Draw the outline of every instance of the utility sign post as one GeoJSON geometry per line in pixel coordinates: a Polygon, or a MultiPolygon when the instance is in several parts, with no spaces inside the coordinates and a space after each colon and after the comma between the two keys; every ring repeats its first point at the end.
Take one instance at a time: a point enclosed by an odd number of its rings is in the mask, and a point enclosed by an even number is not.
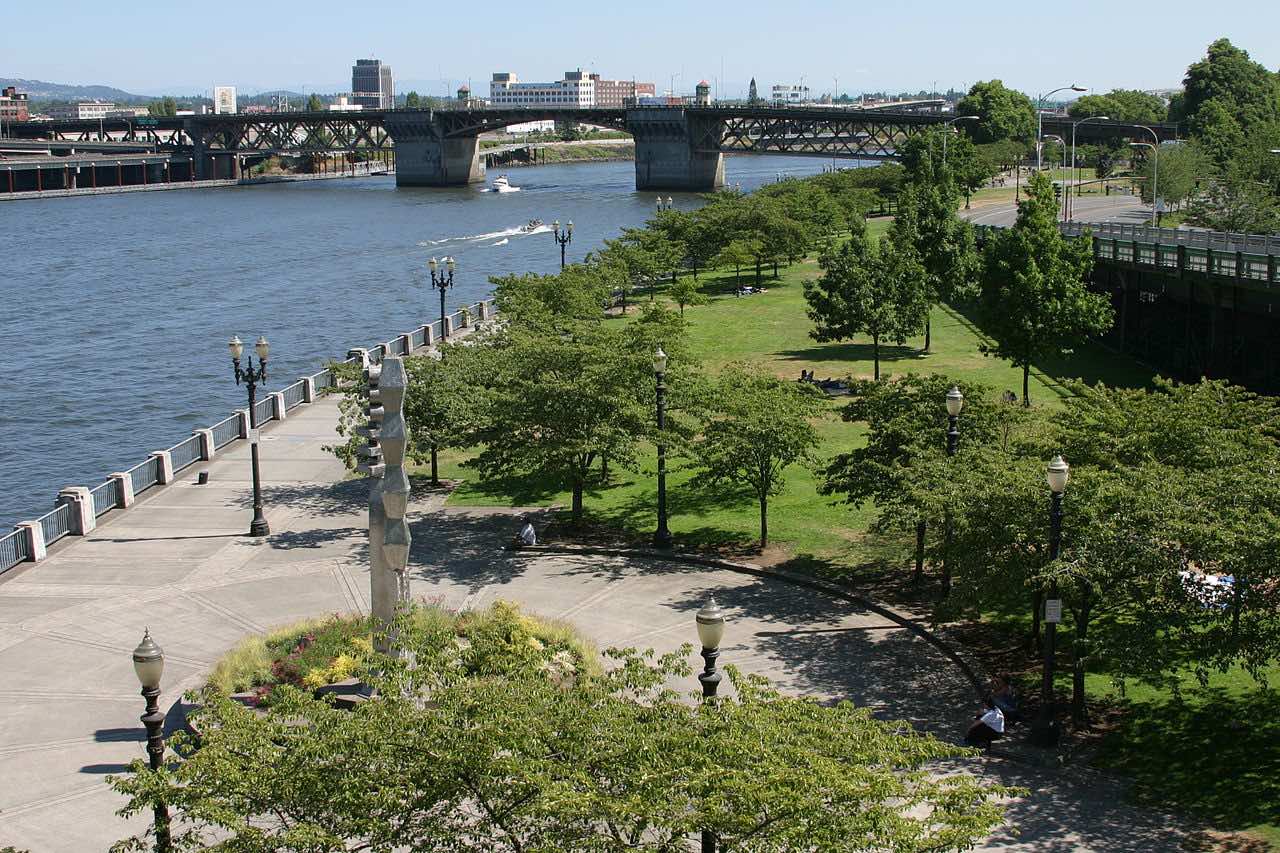
{"type": "Polygon", "coordinates": [[[1062,603],[1061,599],[1046,599],[1044,607],[1044,622],[1051,624],[1057,624],[1062,622],[1062,603]]]}

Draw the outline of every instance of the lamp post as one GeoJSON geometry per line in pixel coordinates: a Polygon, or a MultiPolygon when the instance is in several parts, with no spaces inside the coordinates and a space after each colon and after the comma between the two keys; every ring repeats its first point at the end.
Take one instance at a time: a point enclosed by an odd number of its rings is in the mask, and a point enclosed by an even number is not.
{"type": "Polygon", "coordinates": [[[656,406],[658,435],[657,452],[657,528],[653,540],[656,547],[663,548],[670,548],[672,544],[672,537],[668,527],[666,497],[666,447],[662,436],[665,430],[665,374],[668,358],[660,347],[654,354],[653,364],[656,380],[656,406]]]}
{"type": "MultiPolygon", "coordinates": [[[[1054,719],[1054,702],[1053,685],[1056,644],[1056,627],[1061,617],[1061,602],[1058,598],[1057,583],[1052,581],[1044,606],[1045,638],[1040,712],[1032,728],[1032,740],[1040,745],[1049,746],[1057,742],[1058,735],[1054,719]]],[[[1058,558],[1061,544],[1062,507],[1063,495],[1070,478],[1070,467],[1059,454],[1049,464],[1046,470],[1046,480],[1051,492],[1049,540],[1049,557],[1052,562],[1058,558]]]]}
{"type": "Polygon", "coordinates": [[[1041,152],[1042,148],[1043,124],[1042,120],[1043,112],[1043,104],[1046,99],[1056,93],[1069,90],[1077,93],[1087,91],[1086,89],[1073,84],[1068,86],[1064,86],[1051,91],[1039,96],[1037,100],[1037,133],[1036,138],[1037,160],[1037,170],[1039,171],[1042,167],[1041,152]]]}
{"type": "MultiPolygon", "coordinates": [[[[1076,155],[1076,128],[1080,125],[1092,121],[1109,120],[1109,116],[1102,115],[1089,117],[1072,123],[1071,162],[1072,175],[1076,180],[1077,196],[1079,193],[1079,188],[1078,169],[1076,155]]],[[[1073,203],[1068,199],[1067,214],[1066,218],[1069,220],[1073,217],[1073,203]]],[[[1068,189],[1068,198],[1070,197],[1070,189],[1068,189]]]]}
{"type": "MultiPolygon", "coordinates": [[[[145,713],[139,718],[147,730],[147,749],[150,769],[156,771],[162,767],[165,748],[163,733],[164,714],[159,710],[160,682],[164,667],[163,651],[151,638],[148,630],[137,647],[132,652],[133,666],[142,688],[141,693],[145,700],[145,713]]],[[[153,806],[157,853],[169,853],[170,843],[169,812],[163,800],[157,799],[153,806]]]]}
{"type": "Polygon", "coordinates": [[[947,138],[951,125],[961,121],[973,121],[980,120],[980,116],[972,115],[967,115],[954,118],[944,122],[943,141],[943,153],[942,162],[945,167],[947,156],[947,138]]]}
{"type": "Polygon", "coordinates": [[[442,338],[447,339],[449,330],[446,321],[446,307],[445,302],[447,289],[453,286],[454,280],[454,274],[456,266],[454,258],[447,256],[443,259],[446,268],[444,271],[439,269],[440,262],[433,256],[428,263],[431,281],[431,286],[439,291],[441,331],[442,338]]]}
{"type": "MultiPolygon", "coordinates": [[[[1059,142],[1062,149],[1062,165],[1064,176],[1066,172],[1066,165],[1067,149],[1066,140],[1061,136],[1053,134],[1047,134],[1042,138],[1055,140],[1059,142]]],[[[1065,220],[1065,200],[1060,211],[1065,220]]],[[[1065,195],[1065,193],[1060,192],[1061,195],[1065,195]]]]}
{"type": "MultiPolygon", "coordinates": [[[[719,655],[719,646],[724,634],[725,620],[723,613],[712,597],[696,614],[696,628],[701,647],[701,655],[705,663],[703,671],[697,676],[702,688],[702,696],[705,703],[716,697],[721,677],[715,665],[719,655]]],[[[717,840],[712,830],[703,829],[701,833],[701,853],[716,853],[717,840]]]]}
{"type": "Polygon", "coordinates": [[[553,222],[553,238],[559,244],[560,252],[560,267],[562,271],[566,265],[566,247],[572,240],[574,226],[571,220],[567,222],[566,227],[562,233],[560,222],[557,220],[553,222]]]}
{"type": "Polygon", "coordinates": [[[1153,166],[1152,199],[1153,197],[1152,226],[1158,225],[1158,216],[1157,212],[1158,200],[1158,171],[1159,137],[1153,129],[1144,125],[1134,125],[1145,130],[1151,134],[1154,140],[1154,144],[1148,143],[1130,143],[1130,147],[1146,147],[1152,149],[1154,157],[1153,166]]]}
{"type": "Polygon", "coordinates": [[[247,367],[242,369],[240,363],[244,347],[238,336],[233,336],[228,346],[233,364],[233,371],[237,385],[244,383],[247,387],[251,450],[251,459],[253,494],[253,515],[249,536],[267,536],[271,531],[263,513],[260,476],[259,444],[256,408],[256,385],[266,381],[269,345],[264,336],[260,336],[255,345],[254,349],[259,357],[259,366],[255,370],[251,354],[247,359],[247,367]]]}
{"type": "MultiPolygon", "coordinates": [[[[964,396],[957,386],[953,386],[945,396],[945,403],[948,416],[948,425],[946,450],[948,457],[954,457],[957,451],[959,438],[958,419],[963,406],[964,396]]],[[[952,517],[949,510],[944,517],[944,537],[945,543],[941,598],[946,599],[949,595],[951,584],[951,569],[950,558],[952,535],[952,517]]]]}

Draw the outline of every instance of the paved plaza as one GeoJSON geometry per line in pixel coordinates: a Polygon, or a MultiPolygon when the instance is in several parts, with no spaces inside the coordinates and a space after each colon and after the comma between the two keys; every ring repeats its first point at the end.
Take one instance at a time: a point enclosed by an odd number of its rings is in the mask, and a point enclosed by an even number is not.
{"type": "MultiPolygon", "coordinates": [[[[98,851],[143,824],[128,825],[113,813],[124,803],[103,780],[143,755],[142,704],[129,655],[147,626],[166,653],[163,708],[200,683],[219,656],[247,634],[319,614],[367,612],[370,592],[365,564],[367,481],[352,478],[323,446],[335,440],[336,400],[327,399],[292,410],[287,421],[266,426],[261,444],[267,513],[273,532],[265,541],[245,537],[250,517],[248,445],[237,441],[212,462],[188,469],[170,486],[148,490],[131,510],[107,513],[90,536],[63,539],[43,562],[9,572],[0,582],[0,667],[8,686],[0,717],[0,843],[42,853],[98,851]],[[206,486],[194,482],[202,469],[211,475],[206,486]]],[[[955,740],[975,708],[974,690],[964,674],[934,647],[899,624],[838,598],[774,579],[677,563],[612,557],[517,553],[502,549],[514,528],[511,512],[443,509],[440,494],[417,494],[410,508],[412,594],[455,608],[482,606],[499,598],[519,602],[530,613],[568,620],[600,644],[672,649],[696,639],[693,614],[714,593],[729,618],[721,661],[767,676],[789,691],[849,699],[955,740]]],[[[1169,817],[1123,804],[1118,785],[1092,773],[1062,774],[984,757],[945,767],[1031,788],[1032,796],[1011,805],[1010,825],[980,849],[1010,851],[1151,851],[1180,849],[1185,830],[1169,817]]]]}

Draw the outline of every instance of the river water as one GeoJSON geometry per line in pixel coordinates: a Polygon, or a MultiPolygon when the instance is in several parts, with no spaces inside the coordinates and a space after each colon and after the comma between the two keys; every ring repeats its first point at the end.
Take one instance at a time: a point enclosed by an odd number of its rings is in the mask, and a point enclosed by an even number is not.
{"type": "MultiPolygon", "coordinates": [[[[245,405],[244,389],[234,384],[225,343],[233,333],[250,343],[263,333],[271,343],[269,390],[275,390],[355,347],[379,342],[438,317],[438,296],[425,282],[427,258],[451,253],[458,261],[450,311],[488,295],[490,275],[556,270],[559,249],[549,234],[516,235],[515,229],[532,219],[575,221],[570,259],[578,259],[626,226],[640,225],[652,215],[656,193],[636,193],[632,162],[556,165],[512,170],[509,177],[521,192],[497,194],[475,188],[398,190],[390,177],[0,203],[0,228],[7,245],[0,280],[0,527],[47,512],[64,485],[97,486],[112,472],[128,468],[245,405]]],[[[727,181],[749,190],[785,175],[818,173],[826,161],[817,158],[739,156],[726,159],[727,181]]],[[[700,198],[675,194],[676,207],[695,208],[700,198]]]]}

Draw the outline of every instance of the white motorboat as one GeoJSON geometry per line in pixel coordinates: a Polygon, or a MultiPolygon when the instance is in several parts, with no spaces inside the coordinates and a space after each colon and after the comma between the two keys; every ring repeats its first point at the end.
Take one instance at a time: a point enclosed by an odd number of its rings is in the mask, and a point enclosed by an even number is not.
{"type": "Polygon", "coordinates": [[[510,185],[507,175],[501,175],[493,180],[491,190],[499,193],[519,191],[520,187],[514,187],[510,185]]]}

